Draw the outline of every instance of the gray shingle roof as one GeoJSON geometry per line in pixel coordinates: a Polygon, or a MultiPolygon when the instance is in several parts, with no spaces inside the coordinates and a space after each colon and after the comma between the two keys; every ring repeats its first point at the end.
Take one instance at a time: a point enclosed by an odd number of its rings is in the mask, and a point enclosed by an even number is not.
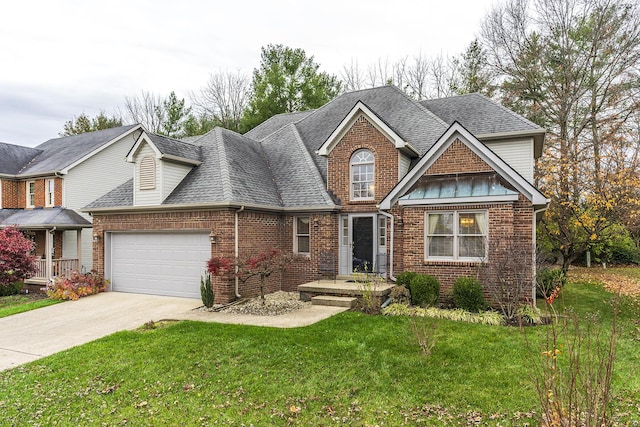
{"type": "Polygon", "coordinates": [[[19,173],[21,169],[27,165],[43,151],[34,148],[15,145],[12,144],[0,143],[0,174],[15,175],[19,173]]]}
{"type": "Polygon", "coordinates": [[[316,110],[307,110],[305,111],[295,112],[279,114],[272,117],[262,123],[245,134],[245,136],[258,141],[262,140],[271,134],[288,125],[288,124],[295,123],[303,119],[316,110]]]}
{"type": "Polygon", "coordinates": [[[315,153],[357,103],[361,101],[374,112],[388,125],[421,153],[425,152],[448,127],[443,121],[421,105],[410,98],[393,85],[347,93],[338,97],[297,123],[295,123],[308,150],[312,154],[315,162],[322,175],[326,180],[326,158],[320,156],[315,153]]]}
{"type": "Polygon", "coordinates": [[[482,135],[523,131],[544,131],[539,126],[501,105],[478,93],[464,95],[452,97],[421,101],[421,104],[438,116],[449,125],[457,121],[475,135],[482,135]]]}
{"type": "Polygon", "coordinates": [[[20,171],[20,175],[30,175],[55,172],[62,170],[93,151],[110,141],[140,125],[129,125],[76,135],[52,139],[34,147],[42,152],[27,166],[20,171]]]}
{"type": "Polygon", "coordinates": [[[163,205],[225,202],[266,206],[280,208],[282,204],[264,153],[260,143],[228,130],[220,128],[216,128],[201,138],[196,142],[201,146],[203,162],[200,166],[194,168],[167,198],[163,205]]]}
{"type": "Polygon", "coordinates": [[[88,205],[82,209],[97,208],[120,207],[133,205],[133,178],[132,178],[88,205]]]}
{"type": "MultiPolygon", "coordinates": [[[[234,204],[259,206],[276,209],[336,208],[336,204],[326,189],[327,158],[315,154],[358,102],[362,102],[392,129],[423,155],[449,127],[449,121],[458,120],[473,133],[483,134],[495,132],[537,131],[541,128],[478,94],[418,103],[392,85],[343,94],[317,110],[276,115],[243,136],[231,131],[218,128],[190,142],[178,141],[156,136],[150,136],[158,148],[174,155],[194,156],[197,148],[202,163],[191,171],[164,201],[162,205],[234,204]]],[[[133,183],[129,181],[91,204],[86,209],[113,208],[133,205],[133,183]]]]}
{"type": "Polygon", "coordinates": [[[151,133],[147,134],[155,146],[159,149],[161,153],[190,160],[201,161],[200,147],[190,142],[182,141],[159,135],[151,133]]]}
{"type": "Polygon", "coordinates": [[[59,207],[49,208],[28,210],[18,209],[2,209],[0,211],[4,211],[0,216],[3,219],[0,225],[5,226],[17,225],[22,228],[36,228],[45,226],[50,227],[55,226],[62,229],[74,229],[91,227],[91,223],[83,217],[73,210],[59,207]]]}
{"type": "Polygon", "coordinates": [[[272,175],[285,208],[335,205],[326,188],[326,184],[319,172],[315,167],[312,156],[308,151],[295,126],[291,123],[265,139],[262,143],[272,175]]]}

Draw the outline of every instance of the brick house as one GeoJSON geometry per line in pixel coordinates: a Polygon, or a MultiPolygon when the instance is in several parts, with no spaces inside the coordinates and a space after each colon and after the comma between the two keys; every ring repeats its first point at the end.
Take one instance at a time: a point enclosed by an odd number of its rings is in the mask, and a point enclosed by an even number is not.
{"type": "Polygon", "coordinates": [[[81,208],[114,187],[126,181],[130,175],[129,166],[122,160],[141,131],[140,125],[131,125],[72,136],[51,139],[33,148],[0,142],[0,227],[16,226],[35,242],[34,254],[38,257],[36,275],[26,282],[35,285],[35,289],[48,282],[52,276],[65,274],[73,270],[90,271],[92,267],[92,244],[91,219],[88,214],[80,212],[81,208]]]}
{"type": "MultiPolygon", "coordinates": [[[[179,141],[143,132],[127,154],[131,179],[84,208],[94,217],[94,266],[111,281],[112,290],[199,298],[199,281],[210,256],[241,257],[271,246],[301,255],[287,270],[269,278],[268,291],[295,291],[300,284],[316,280],[320,271],[346,276],[356,270],[373,271],[393,280],[398,273],[407,270],[429,273],[439,278],[446,293],[458,276],[484,273],[484,287],[489,296],[500,281],[511,281],[523,298],[533,295],[536,220],[549,202],[533,185],[534,162],[541,154],[545,130],[479,94],[416,102],[391,85],[343,94],[317,110],[277,115],[244,135],[218,128],[195,140],[179,141]],[[514,259],[518,269],[504,270],[514,259]]],[[[257,283],[240,284],[232,276],[213,279],[217,303],[257,294],[257,283]]]]}

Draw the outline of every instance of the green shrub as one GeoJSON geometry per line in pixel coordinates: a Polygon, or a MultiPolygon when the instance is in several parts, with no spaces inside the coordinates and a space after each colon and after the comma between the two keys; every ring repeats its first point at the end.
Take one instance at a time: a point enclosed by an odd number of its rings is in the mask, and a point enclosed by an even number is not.
{"type": "Polygon", "coordinates": [[[201,298],[203,303],[205,307],[210,308],[214,305],[214,293],[211,280],[211,274],[206,274],[204,278],[201,276],[200,286],[201,298]]]}
{"type": "Polygon", "coordinates": [[[439,295],[440,285],[439,281],[435,277],[425,274],[421,275],[417,275],[410,281],[409,288],[411,296],[411,301],[413,305],[427,307],[433,305],[437,300],[439,295]]]}
{"type": "Polygon", "coordinates": [[[396,285],[399,286],[403,286],[408,289],[409,289],[411,280],[417,276],[418,276],[418,273],[410,271],[405,271],[397,275],[396,280],[396,285]]]}
{"type": "Polygon", "coordinates": [[[459,277],[455,282],[453,288],[453,298],[456,306],[467,311],[476,313],[481,311],[487,307],[484,298],[482,286],[479,281],[474,278],[468,277],[459,277]]]}
{"type": "Polygon", "coordinates": [[[14,283],[4,284],[0,284],[0,296],[5,296],[16,295],[20,293],[24,286],[24,282],[12,282],[14,283]]]}
{"type": "Polygon", "coordinates": [[[536,293],[538,297],[545,298],[549,297],[556,287],[563,288],[567,281],[566,276],[562,270],[558,268],[543,268],[538,271],[536,279],[536,293]]]}

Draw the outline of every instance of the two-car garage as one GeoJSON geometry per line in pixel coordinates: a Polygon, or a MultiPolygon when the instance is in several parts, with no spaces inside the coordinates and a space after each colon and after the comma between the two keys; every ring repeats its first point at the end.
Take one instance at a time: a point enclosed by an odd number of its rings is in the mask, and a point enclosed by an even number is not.
{"type": "Polygon", "coordinates": [[[211,256],[211,246],[208,232],[133,232],[129,233],[105,233],[105,275],[111,282],[111,290],[115,291],[194,298],[200,298],[200,278],[206,273],[206,262],[211,256]]]}

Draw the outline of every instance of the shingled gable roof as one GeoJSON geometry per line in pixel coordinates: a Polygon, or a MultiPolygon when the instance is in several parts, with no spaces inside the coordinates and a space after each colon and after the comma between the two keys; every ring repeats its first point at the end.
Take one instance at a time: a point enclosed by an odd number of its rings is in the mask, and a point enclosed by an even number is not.
{"type": "Polygon", "coordinates": [[[0,175],[15,176],[27,165],[43,151],[34,148],[15,145],[12,144],[0,143],[0,175]]]}
{"type": "Polygon", "coordinates": [[[392,208],[401,196],[407,192],[456,139],[460,139],[470,149],[490,166],[504,179],[521,193],[537,207],[543,207],[550,203],[548,199],[531,184],[481,142],[458,122],[456,120],[424,155],[415,166],[390,192],[380,203],[379,208],[383,210],[388,210],[392,208]]]}
{"type": "Polygon", "coordinates": [[[447,128],[447,124],[423,106],[410,98],[396,87],[391,85],[346,93],[334,99],[295,124],[307,149],[313,156],[314,162],[325,180],[327,163],[325,158],[316,153],[359,101],[376,113],[376,115],[420,153],[424,153],[431,145],[447,128]]]}
{"type": "Polygon", "coordinates": [[[478,93],[472,93],[459,96],[419,101],[421,104],[438,116],[449,125],[456,121],[460,123],[480,140],[502,137],[512,137],[519,134],[534,135],[534,154],[536,158],[541,156],[542,152],[545,130],[539,126],[496,102],[478,93]]]}
{"type": "MultiPolygon", "coordinates": [[[[424,105],[410,98],[393,85],[343,94],[319,109],[275,116],[243,136],[219,127],[190,143],[201,148],[201,164],[193,169],[163,202],[161,206],[249,206],[277,210],[333,210],[339,208],[326,189],[326,177],[327,159],[317,153],[357,104],[364,107],[419,154],[426,153],[447,130],[447,123],[424,105]]],[[[127,183],[88,206],[86,210],[109,210],[122,207],[133,208],[132,183],[127,183]]],[[[514,130],[524,132],[527,122],[518,119],[519,127],[514,130]]],[[[517,175],[510,167],[510,173],[517,175]]]]}
{"type": "Polygon", "coordinates": [[[278,114],[268,119],[245,134],[246,137],[259,141],[263,140],[268,136],[286,126],[292,123],[295,123],[303,119],[316,110],[307,110],[303,111],[278,114]]]}
{"type": "Polygon", "coordinates": [[[126,157],[128,162],[134,162],[133,158],[140,147],[145,141],[150,143],[151,148],[155,151],[158,158],[176,161],[196,165],[201,164],[201,151],[200,147],[192,142],[188,142],[175,139],[151,133],[143,132],[129,151],[126,157]]]}
{"type": "Polygon", "coordinates": [[[107,129],[59,138],[51,139],[35,147],[40,153],[25,167],[16,176],[23,177],[51,174],[58,172],[65,173],[71,168],[88,157],[105,148],[126,135],[131,133],[141,128],[139,124],[107,129]]]}
{"type": "Polygon", "coordinates": [[[392,128],[374,111],[361,101],[358,101],[356,104],[346,116],[338,125],[325,142],[317,151],[317,154],[326,157],[335,146],[349,130],[360,116],[364,115],[373,125],[379,131],[395,145],[395,148],[407,150],[411,152],[415,155],[419,154],[416,149],[412,147],[398,131],[392,128]]]}

